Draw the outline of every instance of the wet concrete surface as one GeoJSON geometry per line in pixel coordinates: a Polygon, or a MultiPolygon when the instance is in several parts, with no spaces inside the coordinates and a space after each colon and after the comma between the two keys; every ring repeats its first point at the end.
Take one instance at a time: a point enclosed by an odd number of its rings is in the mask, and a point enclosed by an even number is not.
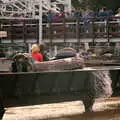
{"type": "Polygon", "coordinates": [[[94,112],[85,112],[84,107],[82,101],[78,101],[60,102],[56,103],[42,104],[29,106],[13,107],[8,107],[6,108],[6,112],[3,118],[3,120],[120,120],[120,98],[108,98],[110,99],[100,100],[101,99],[97,100],[96,101],[93,107],[94,112]]]}
{"type": "Polygon", "coordinates": [[[120,120],[120,110],[107,110],[109,111],[105,111],[90,113],[84,113],[81,115],[74,116],[63,118],[58,118],[53,120],[120,120]]]}

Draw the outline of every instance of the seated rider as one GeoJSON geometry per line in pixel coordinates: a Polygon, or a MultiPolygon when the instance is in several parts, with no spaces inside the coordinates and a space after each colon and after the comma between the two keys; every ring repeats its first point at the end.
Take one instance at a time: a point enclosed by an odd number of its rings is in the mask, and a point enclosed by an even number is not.
{"type": "Polygon", "coordinates": [[[32,47],[32,57],[35,61],[40,62],[44,61],[43,60],[43,56],[40,52],[40,48],[37,44],[33,44],[32,47]]]}
{"type": "Polygon", "coordinates": [[[43,43],[39,45],[40,49],[40,52],[43,56],[43,61],[49,61],[49,55],[48,57],[47,52],[48,48],[46,44],[43,43]]]}

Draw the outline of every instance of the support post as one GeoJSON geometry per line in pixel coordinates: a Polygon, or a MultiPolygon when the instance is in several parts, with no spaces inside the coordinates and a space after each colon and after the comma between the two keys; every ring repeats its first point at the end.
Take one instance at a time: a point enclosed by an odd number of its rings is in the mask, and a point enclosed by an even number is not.
{"type": "Polygon", "coordinates": [[[32,44],[30,43],[28,43],[28,53],[31,53],[31,48],[32,44]]]}
{"type": "Polygon", "coordinates": [[[95,45],[95,40],[96,36],[95,31],[95,25],[94,21],[95,23],[95,18],[93,16],[92,21],[92,42],[94,47],[95,45]]]}
{"type": "MultiPolygon", "coordinates": [[[[0,20],[0,32],[2,29],[2,22],[1,21],[3,20],[0,20]]],[[[1,44],[2,37],[0,35],[0,42],[1,44]]]]}
{"type": "Polygon", "coordinates": [[[65,0],[65,4],[64,2],[65,8],[65,12],[71,12],[71,7],[72,9],[71,4],[71,0],[65,0]]]}
{"type": "Polygon", "coordinates": [[[42,41],[42,0],[40,0],[39,3],[39,45],[42,41]]]}

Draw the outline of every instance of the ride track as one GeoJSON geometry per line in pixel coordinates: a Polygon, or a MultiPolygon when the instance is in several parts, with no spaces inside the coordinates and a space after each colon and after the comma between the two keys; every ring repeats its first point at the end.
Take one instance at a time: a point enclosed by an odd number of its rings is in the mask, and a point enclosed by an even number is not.
{"type": "MultiPolygon", "coordinates": [[[[96,80],[97,75],[100,77],[100,76],[103,78],[97,78],[98,79],[101,81],[101,79],[105,79],[105,81],[110,78],[106,76],[106,71],[111,71],[112,80],[118,81],[119,75],[119,71],[120,67],[118,66],[105,66],[103,67],[84,67],[83,69],[69,70],[59,70],[47,71],[41,72],[43,71],[35,72],[24,72],[10,73],[12,72],[4,73],[0,73],[0,77],[1,83],[0,85],[1,97],[5,106],[14,106],[14,103],[16,99],[25,98],[23,97],[30,99],[34,96],[40,96],[47,95],[51,96],[51,100],[48,102],[54,102],[54,98],[58,97],[58,101],[60,102],[61,100],[64,101],[78,100],[79,99],[84,101],[85,108],[87,111],[87,108],[90,104],[90,106],[93,104],[97,94],[99,95],[98,96],[102,93],[97,92],[99,91],[97,88],[96,95],[91,96],[93,95],[90,92],[92,87],[90,84],[92,83],[89,81],[94,81],[95,78],[96,80]],[[115,74],[115,76],[114,77],[114,70],[116,75],[117,73],[117,79],[115,74]],[[61,99],[62,96],[64,96],[64,99],[61,99]],[[104,73],[105,75],[105,76],[103,75],[104,73]],[[90,85],[89,86],[89,87],[86,86],[90,85]],[[72,96],[70,97],[67,96],[72,96]],[[11,99],[12,97],[12,101],[11,99]]],[[[25,101],[24,100],[21,104],[18,100],[17,104],[18,106],[22,104],[24,104],[25,101]]],[[[39,104],[34,101],[33,100],[33,104],[39,104]]],[[[107,88],[111,87],[109,86],[109,84],[107,88]]],[[[108,85],[107,84],[103,82],[104,84],[108,85]]],[[[109,90],[108,90],[109,92],[111,91],[109,90]]],[[[103,94],[104,96],[104,91],[103,94]]]]}
{"type": "MultiPolygon", "coordinates": [[[[5,107],[21,106],[25,104],[30,105],[35,105],[47,103],[61,102],[79,100],[83,100],[85,96],[85,99],[90,102],[90,98],[85,95],[87,94],[86,92],[84,96],[83,87],[85,84],[86,86],[86,77],[90,72],[101,71],[110,70],[114,77],[114,73],[119,75],[119,73],[120,67],[115,67],[111,66],[113,67],[108,67],[100,68],[102,67],[92,68],[87,68],[75,70],[71,70],[48,72],[30,72],[22,73],[24,72],[18,73],[0,73],[0,78],[1,82],[0,87],[1,88],[3,101],[2,100],[2,104],[3,102],[5,107]],[[28,99],[32,101],[28,103],[26,100],[28,99]],[[39,99],[39,101],[35,99],[33,100],[34,97],[38,99],[39,99]]],[[[116,79],[115,77],[114,79],[114,80],[116,79]]]]}

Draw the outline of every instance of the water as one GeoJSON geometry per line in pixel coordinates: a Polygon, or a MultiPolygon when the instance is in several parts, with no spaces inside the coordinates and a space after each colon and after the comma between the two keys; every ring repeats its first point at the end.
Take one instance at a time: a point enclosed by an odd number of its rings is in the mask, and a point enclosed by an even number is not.
{"type": "Polygon", "coordinates": [[[106,111],[97,112],[91,113],[84,113],[81,115],[74,116],[63,118],[57,118],[52,120],[120,120],[120,110],[108,110],[106,111]]]}
{"type": "Polygon", "coordinates": [[[4,116],[3,120],[120,120],[120,98],[108,98],[110,99],[102,100],[97,100],[94,105],[93,108],[94,112],[84,112],[84,107],[82,101],[78,101],[62,102],[55,103],[43,104],[27,106],[14,107],[10,107],[6,108],[7,110],[4,116]]]}

